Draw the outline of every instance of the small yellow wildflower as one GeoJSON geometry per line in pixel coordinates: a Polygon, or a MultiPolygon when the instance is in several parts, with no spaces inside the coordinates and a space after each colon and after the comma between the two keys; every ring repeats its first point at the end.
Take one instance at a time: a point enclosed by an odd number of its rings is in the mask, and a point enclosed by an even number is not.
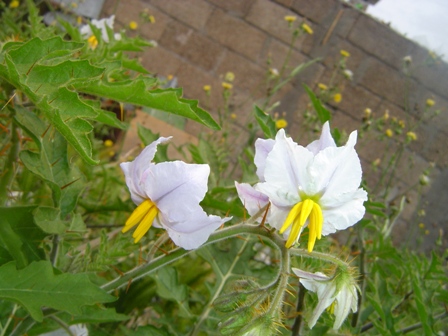
{"type": "Polygon", "coordinates": [[[82,24],[82,20],[83,20],[81,16],[78,16],[77,19],[77,24],[80,25],[82,24]]]}
{"type": "Polygon", "coordinates": [[[204,84],[203,89],[205,92],[210,92],[211,90],[211,86],[209,85],[205,85],[204,84]]]}
{"type": "Polygon", "coordinates": [[[230,115],[231,119],[236,119],[237,117],[238,116],[234,113],[231,113],[230,115]]]}
{"type": "Polygon", "coordinates": [[[227,72],[225,75],[225,81],[229,82],[233,82],[235,78],[235,76],[233,72],[227,72]]]}
{"type": "Polygon", "coordinates": [[[401,128],[405,128],[405,121],[404,120],[400,120],[399,119],[398,124],[401,128]]]}
{"type": "Polygon", "coordinates": [[[390,111],[386,110],[383,117],[384,120],[388,120],[390,116],[389,113],[389,112],[390,111]]]}
{"type": "Polygon", "coordinates": [[[287,127],[288,123],[285,119],[278,119],[275,124],[277,129],[279,129],[287,127]]]}
{"type": "Polygon", "coordinates": [[[75,2],[72,2],[71,5],[72,8],[77,8],[78,6],[79,5],[75,2]]]}
{"type": "Polygon", "coordinates": [[[328,89],[327,85],[323,84],[324,83],[319,83],[318,85],[319,89],[321,89],[323,91],[328,90],[328,89]]]}
{"type": "Polygon", "coordinates": [[[154,16],[153,15],[149,15],[149,17],[148,18],[150,23],[154,24],[156,21],[154,16]]]}
{"type": "Polygon", "coordinates": [[[107,147],[112,147],[114,144],[112,140],[108,139],[104,141],[104,146],[107,147]]]}
{"type": "Polygon", "coordinates": [[[173,79],[173,75],[172,74],[168,74],[170,75],[167,75],[167,80],[169,80],[169,81],[173,79]]]}
{"type": "Polygon", "coordinates": [[[107,153],[109,157],[113,157],[115,155],[115,151],[112,150],[107,153]]]}
{"type": "Polygon", "coordinates": [[[284,20],[288,22],[288,23],[292,23],[292,22],[296,21],[297,17],[292,15],[288,15],[284,17],[284,20]]]}
{"type": "Polygon", "coordinates": [[[132,30],[136,30],[138,27],[138,26],[137,22],[133,21],[132,20],[129,24],[129,28],[132,30]]]}
{"type": "Polygon", "coordinates": [[[98,45],[98,41],[95,35],[90,36],[87,40],[88,44],[92,50],[96,49],[96,48],[98,45]]]}
{"type": "Polygon", "coordinates": [[[371,114],[372,114],[372,110],[370,108],[366,108],[364,111],[364,114],[365,118],[370,118],[371,114]]]}
{"type": "Polygon", "coordinates": [[[10,8],[17,8],[20,4],[18,0],[13,0],[9,5],[10,8]]]}
{"type": "Polygon", "coordinates": [[[424,227],[425,229],[425,224],[423,223],[419,223],[419,228],[423,229],[424,227]]]}
{"type": "Polygon", "coordinates": [[[344,50],[340,50],[341,57],[342,56],[346,58],[350,57],[350,53],[348,51],[344,50]]]}
{"type": "Polygon", "coordinates": [[[417,136],[415,132],[410,131],[405,135],[407,135],[407,139],[410,141],[414,141],[417,140],[417,136]]]}
{"type": "Polygon", "coordinates": [[[392,137],[393,135],[393,131],[391,129],[387,129],[385,132],[385,135],[388,137],[392,137]]]}
{"type": "Polygon", "coordinates": [[[427,107],[431,107],[435,105],[435,101],[433,99],[429,99],[429,97],[426,101],[426,105],[427,107]]]}
{"type": "Polygon", "coordinates": [[[421,209],[417,212],[418,216],[422,217],[426,215],[426,211],[423,209],[421,209]]]}
{"type": "Polygon", "coordinates": [[[425,235],[429,235],[430,233],[430,231],[429,230],[425,230],[425,235]]]}
{"type": "Polygon", "coordinates": [[[337,103],[341,102],[342,98],[342,95],[340,93],[336,93],[333,97],[334,102],[337,103]]]}
{"type": "Polygon", "coordinates": [[[231,90],[233,87],[233,85],[229,83],[225,82],[222,82],[222,87],[226,90],[231,90]]]}
{"type": "Polygon", "coordinates": [[[310,35],[314,34],[313,33],[313,30],[312,29],[308,24],[304,23],[301,26],[302,30],[306,33],[310,35]]]}

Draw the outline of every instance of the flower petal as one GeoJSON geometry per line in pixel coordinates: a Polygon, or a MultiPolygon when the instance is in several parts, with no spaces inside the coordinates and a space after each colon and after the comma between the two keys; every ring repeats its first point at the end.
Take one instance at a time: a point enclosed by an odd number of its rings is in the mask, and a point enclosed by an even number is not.
{"type": "Polygon", "coordinates": [[[305,148],[294,143],[291,138],[286,137],[284,130],[280,129],[276,136],[276,141],[271,152],[267,155],[264,177],[267,182],[259,183],[257,187],[262,193],[266,194],[273,203],[278,206],[291,206],[300,201],[299,188],[302,184],[302,182],[306,182],[306,167],[309,161],[313,159],[313,154],[305,148]]]}
{"type": "Polygon", "coordinates": [[[220,217],[211,215],[207,216],[205,212],[202,210],[194,212],[194,215],[184,222],[172,223],[165,221],[162,224],[170,237],[176,245],[187,250],[195,249],[199,247],[207,241],[211,233],[220,227],[224,223],[230,220],[232,218],[220,218],[220,217]]]}
{"type": "Polygon", "coordinates": [[[322,132],[319,140],[316,140],[309,144],[306,148],[310,151],[315,155],[320,151],[328,147],[336,147],[336,145],[330,131],[330,126],[328,121],[326,122],[325,122],[322,128],[322,132]]]}
{"type": "Polygon", "coordinates": [[[262,193],[258,191],[253,187],[246,183],[239,183],[235,182],[236,189],[239,197],[241,201],[247,210],[250,216],[255,215],[258,211],[269,203],[268,197],[262,193]]]}
{"type": "Polygon", "coordinates": [[[343,196],[347,196],[342,204],[337,200],[333,200],[340,204],[334,203],[333,208],[331,203],[322,204],[323,209],[324,225],[323,223],[322,235],[327,235],[336,232],[336,230],[343,230],[355,224],[362,219],[365,213],[365,208],[363,204],[367,199],[367,192],[360,188],[353,193],[343,196]]]}
{"type": "Polygon", "coordinates": [[[354,286],[352,287],[344,287],[340,290],[336,296],[336,303],[334,312],[335,316],[335,321],[333,327],[334,331],[335,330],[339,329],[349,313],[351,308],[353,312],[357,312],[357,303],[358,297],[354,286]],[[355,307],[355,309],[352,308],[355,307]]]}
{"type": "Polygon", "coordinates": [[[266,163],[266,159],[268,155],[271,151],[275,143],[275,140],[271,139],[260,139],[260,138],[256,140],[255,145],[255,153],[254,162],[257,168],[257,172],[256,173],[262,183],[263,182],[265,181],[264,176],[264,171],[266,163]]]}
{"type": "Polygon", "coordinates": [[[186,217],[190,217],[191,213],[200,209],[199,204],[204,197],[207,190],[207,185],[210,168],[207,164],[187,164],[181,161],[174,161],[172,162],[165,162],[152,165],[145,171],[146,177],[144,188],[147,195],[157,206],[160,212],[172,222],[179,222],[184,221],[186,217]]]}

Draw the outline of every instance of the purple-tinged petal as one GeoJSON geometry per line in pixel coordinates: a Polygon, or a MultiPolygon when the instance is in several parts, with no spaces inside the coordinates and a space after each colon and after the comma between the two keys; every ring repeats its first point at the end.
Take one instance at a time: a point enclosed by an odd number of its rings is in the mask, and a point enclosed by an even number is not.
{"type": "Polygon", "coordinates": [[[268,155],[271,151],[275,143],[275,140],[271,139],[260,139],[260,138],[256,140],[255,145],[255,153],[254,162],[257,168],[257,172],[256,173],[262,183],[263,182],[265,181],[264,175],[264,171],[266,163],[266,159],[268,155]]]}
{"type": "Polygon", "coordinates": [[[246,183],[239,183],[235,182],[236,189],[239,197],[241,201],[247,210],[250,216],[255,215],[258,211],[269,203],[269,198],[265,195],[257,190],[253,187],[246,183]]]}
{"type": "Polygon", "coordinates": [[[306,148],[312,152],[315,155],[320,151],[326,148],[331,147],[336,147],[336,144],[331,134],[330,130],[329,121],[325,122],[322,128],[322,132],[319,140],[316,140],[309,144],[306,148]]]}
{"type": "Polygon", "coordinates": [[[147,195],[156,204],[159,211],[169,218],[170,221],[179,222],[190,216],[192,212],[199,208],[199,204],[206,195],[208,178],[210,171],[210,167],[205,164],[187,164],[181,161],[159,163],[151,166],[147,171],[147,176],[144,187],[147,195]]]}

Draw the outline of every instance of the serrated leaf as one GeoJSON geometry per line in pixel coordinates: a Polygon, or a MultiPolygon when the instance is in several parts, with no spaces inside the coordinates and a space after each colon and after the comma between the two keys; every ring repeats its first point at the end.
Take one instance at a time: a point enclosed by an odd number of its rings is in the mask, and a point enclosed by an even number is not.
{"type": "Polygon", "coordinates": [[[125,321],[131,318],[126,315],[117,313],[114,308],[103,308],[96,306],[86,306],[81,309],[82,310],[81,314],[76,316],[71,319],[70,324],[71,325],[82,323],[99,323],[121,321],[125,321]]]}
{"type": "Polygon", "coordinates": [[[34,114],[25,109],[20,108],[16,108],[16,115],[15,119],[19,124],[33,139],[39,148],[39,152],[34,152],[27,150],[20,152],[19,157],[27,168],[46,182],[53,192],[53,198],[55,203],[55,207],[60,209],[62,217],[72,211],[76,205],[79,194],[84,187],[83,177],[77,169],[69,164],[67,153],[67,143],[63,137],[57,132],[53,132],[49,131],[47,126],[34,114]]]}
{"type": "Polygon", "coordinates": [[[41,229],[35,225],[32,213],[36,207],[34,206],[29,206],[25,207],[16,207],[0,208],[0,241],[3,247],[8,251],[11,256],[17,263],[17,267],[22,268],[26,266],[30,262],[34,260],[40,260],[45,257],[43,251],[40,247],[40,244],[45,235],[41,229]]]}
{"type": "Polygon", "coordinates": [[[33,211],[34,219],[37,225],[45,232],[53,234],[61,234],[65,232],[66,228],[65,222],[60,219],[60,210],[56,208],[48,207],[44,207],[42,206],[37,208],[33,211]]]}
{"type": "Polygon", "coordinates": [[[303,84],[306,91],[311,100],[314,107],[318,116],[318,117],[322,124],[326,122],[331,120],[331,113],[323,106],[321,102],[316,96],[312,90],[305,84],[303,84]]]}
{"type": "Polygon", "coordinates": [[[115,298],[90,282],[86,274],[71,274],[67,273],[55,275],[50,261],[41,261],[32,263],[24,269],[17,270],[15,262],[11,262],[0,267],[0,298],[17,302],[21,304],[29,312],[33,319],[40,322],[43,320],[43,314],[41,308],[45,306],[59,310],[65,311],[73,315],[78,315],[82,314],[81,308],[86,305],[93,305],[98,303],[113,302],[115,298]]]}
{"type": "Polygon", "coordinates": [[[275,138],[276,132],[275,122],[273,120],[270,115],[263,112],[259,107],[255,105],[254,107],[254,111],[255,117],[257,121],[265,136],[272,139],[275,138]]]}
{"type": "Polygon", "coordinates": [[[89,94],[105,97],[119,101],[148,107],[178,115],[191,119],[211,128],[218,131],[220,127],[207,112],[198,107],[198,102],[195,100],[189,100],[182,98],[182,89],[152,89],[154,83],[152,79],[147,80],[145,77],[140,76],[135,79],[117,82],[107,82],[103,79],[95,82],[82,83],[78,83],[74,85],[79,91],[89,94]]]}
{"type": "Polygon", "coordinates": [[[157,285],[157,292],[161,297],[166,299],[175,301],[179,303],[183,301],[187,298],[187,288],[185,284],[179,284],[177,272],[175,268],[171,267],[165,267],[160,269],[154,277],[157,285]]]}

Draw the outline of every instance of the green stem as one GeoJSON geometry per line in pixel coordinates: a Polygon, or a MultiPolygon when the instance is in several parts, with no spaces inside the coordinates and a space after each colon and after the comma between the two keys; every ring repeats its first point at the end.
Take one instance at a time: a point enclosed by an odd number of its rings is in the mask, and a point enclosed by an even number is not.
{"type": "Polygon", "coordinates": [[[19,305],[15,304],[13,307],[13,309],[7,321],[1,331],[0,336],[5,336],[5,334],[12,320],[15,313],[19,307],[19,305]]]}
{"type": "Polygon", "coordinates": [[[3,171],[4,173],[0,181],[0,204],[1,206],[5,205],[8,199],[8,193],[10,189],[9,187],[12,182],[14,175],[14,166],[17,160],[17,156],[19,149],[19,139],[17,131],[16,125],[13,121],[11,128],[11,147],[8,154],[7,159],[5,163],[3,171]]]}
{"type": "Polygon", "coordinates": [[[349,266],[349,264],[331,255],[325,253],[313,251],[311,253],[304,249],[291,248],[289,250],[292,255],[300,256],[302,257],[316,259],[330,262],[339,266],[345,267],[349,266]]]}

